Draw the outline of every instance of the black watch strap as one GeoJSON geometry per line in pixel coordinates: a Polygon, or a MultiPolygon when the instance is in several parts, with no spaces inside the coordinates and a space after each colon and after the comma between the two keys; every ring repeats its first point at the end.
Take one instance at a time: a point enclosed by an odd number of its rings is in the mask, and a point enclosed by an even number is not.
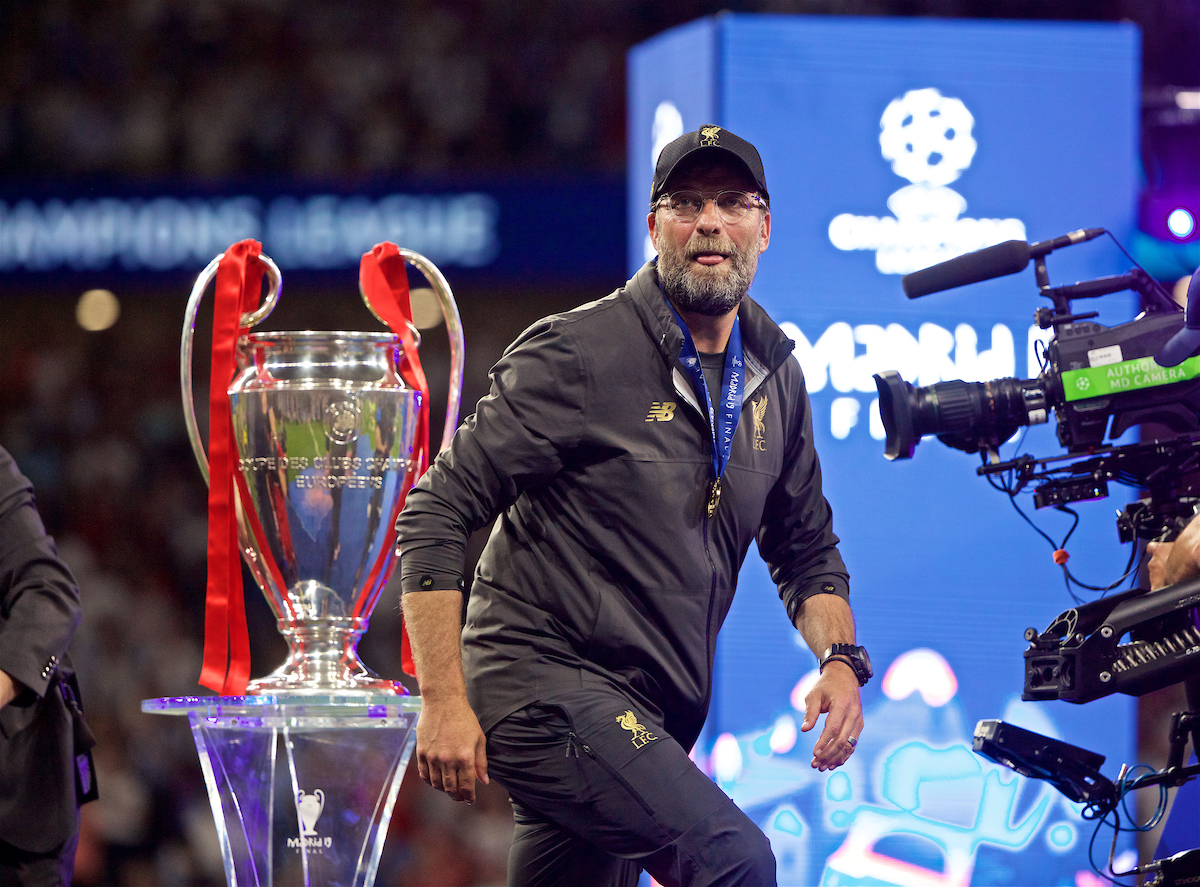
{"type": "Polygon", "coordinates": [[[851,667],[860,685],[864,686],[873,675],[872,667],[865,648],[851,644],[832,644],[820,659],[820,667],[822,671],[826,663],[834,659],[841,660],[851,667]]]}

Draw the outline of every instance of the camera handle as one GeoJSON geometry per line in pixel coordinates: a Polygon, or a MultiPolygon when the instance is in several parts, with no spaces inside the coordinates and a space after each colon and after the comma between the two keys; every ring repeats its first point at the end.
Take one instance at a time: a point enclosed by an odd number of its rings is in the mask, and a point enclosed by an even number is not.
{"type": "Polygon", "coordinates": [[[1144,874],[1153,874],[1153,878],[1145,882],[1145,887],[1184,887],[1184,885],[1195,884],[1200,876],[1200,849],[1191,849],[1177,854],[1167,859],[1157,860],[1145,866],[1134,870],[1144,874]]]}
{"type": "Polygon", "coordinates": [[[1166,303],[1155,282],[1141,268],[1136,268],[1125,274],[1103,277],[1070,285],[1055,287],[1050,286],[1043,256],[1035,259],[1035,273],[1040,294],[1053,300],[1054,309],[1038,309],[1036,317],[1039,326],[1043,329],[1096,316],[1095,312],[1078,315],[1071,314],[1070,300],[1081,298],[1093,298],[1125,290],[1134,290],[1141,295],[1148,311],[1152,313],[1174,312],[1178,308],[1172,303],[1166,303]]]}

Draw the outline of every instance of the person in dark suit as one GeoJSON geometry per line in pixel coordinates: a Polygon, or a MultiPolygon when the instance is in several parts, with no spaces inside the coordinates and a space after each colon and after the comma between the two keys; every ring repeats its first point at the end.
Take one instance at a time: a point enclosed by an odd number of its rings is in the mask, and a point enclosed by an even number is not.
{"type": "Polygon", "coordinates": [[[80,804],[97,796],[90,749],[94,742],[81,715],[77,682],[66,649],[80,621],[80,595],[70,571],[59,558],[52,538],[47,535],[36,507],[32,484],[21,474],[10,454],[0,447],[0,887],[67,887],[72,883],[80,804]]]}

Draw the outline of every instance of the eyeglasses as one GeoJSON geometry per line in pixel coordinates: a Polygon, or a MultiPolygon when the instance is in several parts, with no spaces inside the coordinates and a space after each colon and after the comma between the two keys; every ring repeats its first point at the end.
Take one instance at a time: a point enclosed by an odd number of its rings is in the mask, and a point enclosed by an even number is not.
{"type": "Polygon", "coordinates": [[[739,190],[723,190],[714,195],[706,195],[696,190],[681,190],[660,197],[655,207],[662,207],[668,210],[676,220],[685,223],[694,222],[701,213],[707,200],[711,199],[720,217],[728,224],[733,224],[743,219],[752,207],[757,207],[767,211],[768,207],[765,201],[758,195],[739,190]]]}

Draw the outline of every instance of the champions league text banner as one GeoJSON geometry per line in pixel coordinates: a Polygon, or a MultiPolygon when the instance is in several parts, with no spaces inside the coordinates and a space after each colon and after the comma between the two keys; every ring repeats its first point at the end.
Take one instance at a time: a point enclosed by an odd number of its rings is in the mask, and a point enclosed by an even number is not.
{"type": "Polygon", "coordinates": [[[155,189],[93,186],[74,192],[41,190],[12,183],[0,184],[0,272],[27,278],[76,273],[195,274],[231,244],[247,237],[258,239],[286,275],[357,269],[361,255],[385,239],[427,256],[457,282],[522,285],[539,284],[616,285],[621,275],[622,232],[611,221],[620,218],[621,181],[614,175],[572,178],[535,177],[527,181],[452,183],[442,186],[377,185],[357,191],[305,189],[231,189],[226,193],[193,193],[166,183],[155,189]],[[553,218],[555,224],[535,226],[531,223],[539,217],[553,218]]]}
{"type": "MultiPolygon", "coordinates": [[[[769,836],[778,861],[780,885],[1101,884],[1087,860],[1094,824],[1045,781],[1028,780],[971,753],[975,722],[997,717],[1105,754],[1109,778],[1134,757],[1134,701],[1116,695],[1085,705],[1021,702],[1026,627],[1041,629],[1072,604],[1050,545],[1016,514],[1007,498],[974,473],[980,460],[927,438],[909,461],[886,462],[873,373],[894,369],[912,384],[1036,376],[1043,332],[1031,320],[1040,300],[1032,271],[909,301],[902,292],[900,275],[1008,239],[1042,241],[1084,227],[1105,227],[1128,244],[1136,216],[1140,35],[1132,25],[725,15],[670,30],[634,48],[629,56],[628,269],[650,258],[645,222],[654,157],[676,135],[713,123],[752,141],[762,154],[771,195],[773,236],[751,291],[794,341],[811,399],[815,440],[849,575],[859,641],[869,649],[877,675],[862,692],[866,722],[856,753],[844,768],[822,775],[808,766],[817,732],[799,734],[806,694],[817,676],[815,658],[789,624],[763,563],[751,554],[718,644],[711,714],[695,758],[769,836]]],[[[1091,585],[1107,585],[1122,574],[1129,549],[1119,543],[1113,513],[1125,503],[1123,487],[1106,501],[1076,503],[1081,525],[1067,544],[1072,572],[1091,585]]],[[[1046,262],[1054,286],[1125,272],[1131,266],[1109,238],[1051,253],[1046,262]]],[[[1000,457],[1060,455],[1051,422],[1004,446],[1000,457]]],[[[1066,535],[1071,519],[1020,496],[1021,506],[1056,541],[1066,535]]],[[[1107,326],[1132,318],[1135,299],[1126,293],[1090,301],[1107,326]]],[[[1131,860],[1132,842],[1121,838],[1117,867],[1131,860]]]]}

